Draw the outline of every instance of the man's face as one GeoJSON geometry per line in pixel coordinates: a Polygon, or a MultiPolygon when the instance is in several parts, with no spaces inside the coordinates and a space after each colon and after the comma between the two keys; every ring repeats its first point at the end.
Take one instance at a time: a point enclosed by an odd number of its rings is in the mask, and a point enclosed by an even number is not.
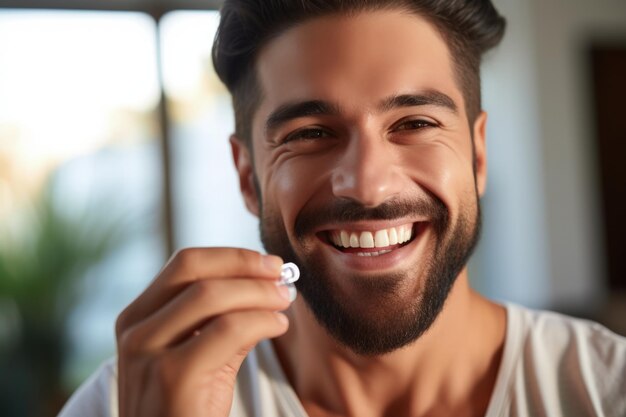
{"type": "Polygon", "coordinates": [[[303,274],[297,287],[319,322],[340,342],[361,354],[381,354],[403,346],[419,337],[435,320],[451,287],[476,243],[479,227],[478,195],[485,185],[484,115],[472,126],[468,124],[462,92],[457,84],[448,48],[434,26],[418,16],[397,11],[383,11],[344,17],[333,16],[313,20],[286,31],[267,45],[258,56],[257,70],[263,98],[252,122],[253,156],[234,141],[236,159],[247,206],[261,218],[262,240],[267,250],[299,265],[303,274]],[[473,159],[472,128],[476,145],[473,159]]]}

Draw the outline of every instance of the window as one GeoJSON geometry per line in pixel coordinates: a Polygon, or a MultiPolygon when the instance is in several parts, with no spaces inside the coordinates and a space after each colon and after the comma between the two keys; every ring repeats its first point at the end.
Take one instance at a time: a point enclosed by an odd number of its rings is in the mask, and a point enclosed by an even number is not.
{"type": "MultiPolygon", "coordinates": [[[[8,232],[16,240],[40,239],[32,218],[34,201],[47,189],[60,216],[79,229],[84,218],[104,224],[118,224],[124,235],[102,260],[85,272],[79,282],[79,303],[68,318],[72,351],[67,353],[70,387],[84,379],[101,360],[114,352],[113,322],[123,307],[144,288],[165,261],[165,247],[161,224],[163,178],[159,132],[156,108],[160,95],[156,62],[156,23],[146,14],[126,12],[23,11],[0,9],[0,181],[0,217],[8,230],[1,241],[5,248],[9,243],[8,232]]],[[[0,292],[0,313],[18,308],[15,301],[0,292]]],[[[57,279],[42,272],[39,279],[44,286],[57,279]]],[[[33,264],[44,268],[43,260],[33,259],[33,264]]],[[[29,311],[20,311],[19,316],[23,322],[29,311]]],[[[50,255],[61,257],[61,250],[50,255]]]]}
{"type": "Polygon", "coordinates": [[[174,211],[175,246],[237,246],[261,250],[256,218],[247,212],[239,194],[237,175],[231,159],[228,139],[234,128],[230,96],[215,74],[211,59],[211,48],[219,20],[218,11],[196,12],[181,12],[168,13],[161,21],[161,28],[165,90],[168,97],[168,105],[171,130],[172,188],[174,211]]]}

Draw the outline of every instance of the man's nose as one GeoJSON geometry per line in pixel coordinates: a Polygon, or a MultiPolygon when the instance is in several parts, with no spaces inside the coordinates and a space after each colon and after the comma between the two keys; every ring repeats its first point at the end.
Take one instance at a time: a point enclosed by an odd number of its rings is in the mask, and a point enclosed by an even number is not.
{"type": "Polygon", "coordinates": [[[394,145],[379,137],[371,137],[361,136],[351,138],[344,152],[333,171],[332,178],[332,189],[335,196],[350,199],[358,202],[365,206],[374,207],[399,194],[403,186],[402,177],[396,155],[397,150],[392,149],[394,145]]]}

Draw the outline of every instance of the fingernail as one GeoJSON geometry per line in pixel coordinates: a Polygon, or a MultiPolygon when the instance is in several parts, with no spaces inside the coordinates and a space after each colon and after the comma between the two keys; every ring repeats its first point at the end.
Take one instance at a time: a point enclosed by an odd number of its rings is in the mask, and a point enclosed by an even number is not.
{"type": "Polygon", "coordinates": [[[277,285],[277,289],[281,297],[289,301],[292,301],[292,298],[291,291],[287,286],[283,285],[277,285]]]}
{"type": "Polygon", "coordinates": [[[280,313],[276,313],[276,316],[279,322],[283,324],[288,324],[288,319],[284,314],[280,313]]]}
{"type": "Polygon", "coordinates": [[[262,261],[264,266],[270,271],[280,273],[280,269],[283,263],[282,259],[280,257],[272,255],[264,255],[262,261]]]}
{"type": "Polygon", "coordinates": [[[289,296],[289,301],[291,302],[295,301],[295,300],[297,296],[297,292],[296,288],[294,284],[288,284],[284,286],[287,288],[289,296]]]}

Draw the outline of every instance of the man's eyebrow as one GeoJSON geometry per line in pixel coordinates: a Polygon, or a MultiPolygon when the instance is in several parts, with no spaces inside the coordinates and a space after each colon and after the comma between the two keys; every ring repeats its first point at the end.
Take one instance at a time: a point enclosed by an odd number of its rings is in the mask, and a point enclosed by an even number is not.
{"type": "MultiPolygon", "coordinates": [[[[270,131],[291,120],[309,116],[330,115],[334,116],[340,114],[341,111],[338,105],[322,100],[309,100],[305,101],[291,102],[282,105],[272,112],[267,119],[265,126],[266,131],[270,131]]],[[[406,107],[432,105],[442,107],[448,109],[454,113],[458,113],[458,108],[453,99],[441,92],[434,90],[429,90],[423,93],[395,95],[383,100],[378,107],[378,112],[385,112],[395,108],[406,107]]]]}
{"type": "Polygon", "coordinates": [[[282,105],[272,112],[267,119],[266,124],[266,132],[276,128],[280,125],[291,120],[302,117],[324,115],[337,115],[341,112],[337,105],[325,101],[317,100],[308,100],[310,101],[293,102],[282,105]]]}
{"type": "Polygon", "coordinates": [[[456,114],[458,113],[458,107],[452,98],[442,92],[434,90],[430,90],[423,93],[415,94],[405,94],[392,96],[382,101],[378,107],[380,112],[385,112],[395,108],[406,107],[431,105],[445,108],[456,114]]]}

